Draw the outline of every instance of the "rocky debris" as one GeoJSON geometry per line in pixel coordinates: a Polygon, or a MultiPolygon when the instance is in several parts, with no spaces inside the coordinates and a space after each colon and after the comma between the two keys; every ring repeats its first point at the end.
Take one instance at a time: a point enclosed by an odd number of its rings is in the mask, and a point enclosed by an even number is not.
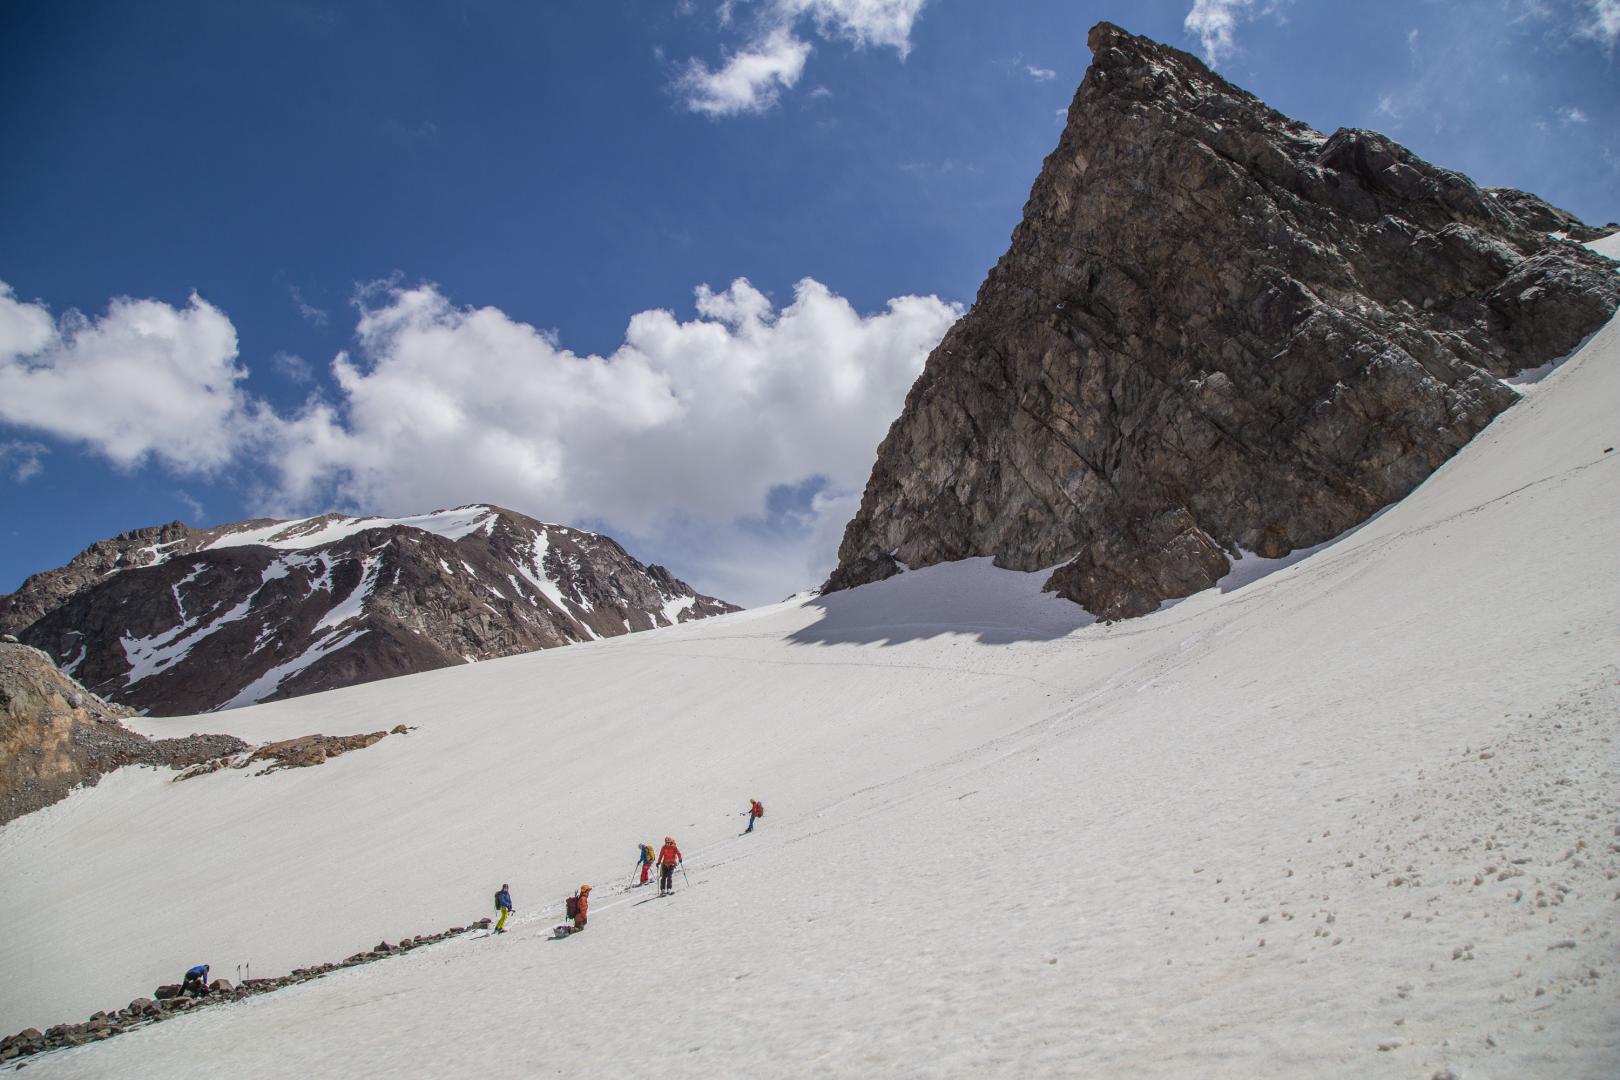
{"type": "Polygon", "coordinates": [[[282,977],[244,980],[239,986],[221,978],[210,983],[208,994],[199,998],[181,994],[180,984],[166,984],[155,989],[152,998],[136,998],[125,1007],[112,1012],[98,1012],[82,1024],[59,1024],[42,1032],[33,1027],[0,1039],[0,1063],[107,1038],[199,1008],[240,1000],[321,977],[333,971],[370,962],[459,936],[473,929],[487,929],[491,921],[486,917],[466,926],[457,926],[441,932],[403,939],[396,946],[383,942],[372,950],[356,954],[343,961],[296,969],[282,977]]]}
{"type": "Polygon", "coordinates": [[[124,727],[119,721],[131,715],[129,708],[107,703],[61,672],[44,652],[22,645],[0,642],[0,825],[58,801],[80,785],[95,785],[104,774],[129,764],[181,768],[248,749],[246,742],[228,735],[194,735],[184,738],[151,740],[124,727]]]}
{"type": "Polygon", "coordinates": [[[1243,552],[1273,558],[1331,539],[1412,490],[1519,396],[1501,379],[1564,356],[1611,317],[1620,299],[1614,263],[1547,232],[1582,233],[1564,213],[1521,193],[1489,193],[1372,131],[1345,129],[1325,137],[1223,80],[1194,57],[1101,23],[1088,36],[1094,59],[1069,109],[1067,126],[1036,182],[1010,247],[981,287],[975,304],[936,347],[884,442],[826,591],[855,586],[916,567],[983,555],[1022,572],[1057,567],[1047,586],[1106,620],[1135,616],[1214,584],[1243,552]]]}
{"type": "Polygon", "coordinates": [[[264,744],[254,749],[220,757],[194,766],[175,778],[176,782],[216,772],[224,768],[245,769],[256,763],[268,763],[253,775],[264,775],[282,769],[316,766],[344,753],[369,747],[391,734],[404,734],[410,729],[402,724],[389,731],[378,731],[363,735],[335,736],[317,734],[264,744]]]}
{"type": "Polygon", "coordinates": [[[202,531],[177,522],[94,544],[63,568],[34,575],[13,595],[0,598],[0,628],[51,654],[72,674],[104,697],[164,717],[273,700],[400,675],[665,626],[737,610],[735,606],[697,593],[662,567],[642,565],[606,536],[542,522],[496,507],[473,506],[416,519],[346,519],[333,514],[296,522],[250,521],[202,531]],[[456,515],[472,527],[433,531],[420,522],[456,515]]]}

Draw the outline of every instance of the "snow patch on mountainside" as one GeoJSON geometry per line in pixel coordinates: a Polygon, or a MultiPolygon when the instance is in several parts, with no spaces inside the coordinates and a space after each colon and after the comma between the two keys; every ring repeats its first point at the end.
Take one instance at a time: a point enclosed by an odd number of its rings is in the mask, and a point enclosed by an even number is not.
{"type": "Polygon", "coordinates": [[[206,549],[253,545],[292,550],[315,547],[334,542],[367,529],[403,526],[433,533],[453,541],[480,530],[487,530],[493,527],[497,512],[488,506],[474,505],[417,516],[397,518],[339,518],[321,517],[300,519],[226,534],[206,545],[206,549]]]}
{"type": "Polygon", "coordinates": [[[126,635],[121,642],[130,667],[125,679],[126,685],[131,685],[163,671],[183,659],[200,643],[228,625],[247,616],[256,593],[216,618],[199,627],[199,617],[191,617],[178,626],[153,636],[137,639],[126,635]]]}
{"type": "Polygon", "coordinates": [[[272,668],[246,686],[227,702],[219,707],[221,711],[235,709],[258,703],[276,691],[281,684],[329,654],[347,646],[369,631],[364,628],[355,628],[347,631],[336,632],[317,639],[298,656],[272,668]]]}
{"type": "Polygon", "coordinates": [[[361,579],[353,590],[343,600],[332,607],[317,625],[316,630],[338,627],[352,619],[360,617],[364,614],[364,604],[376,587],[378,574],[382,563],[380,553],[364,557],[361,579]]]}

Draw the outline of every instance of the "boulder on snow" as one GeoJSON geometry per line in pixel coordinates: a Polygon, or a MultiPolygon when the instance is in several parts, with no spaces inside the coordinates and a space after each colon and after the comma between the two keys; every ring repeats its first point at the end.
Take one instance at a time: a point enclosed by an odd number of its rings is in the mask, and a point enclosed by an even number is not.
{"type": "Polygon", "coordinates": [[[228,993],[232,991],[233,987],[232,983],[224,979],[216,979],[209,986],[209,993],[228,993]]]}
{"type": "Polygon", "coordinates": [[[180,984],[165,984],[156,988],[153,994],[154,998],[159,1001],[163,1001],[178,998],[181,989],[180,984]]]}

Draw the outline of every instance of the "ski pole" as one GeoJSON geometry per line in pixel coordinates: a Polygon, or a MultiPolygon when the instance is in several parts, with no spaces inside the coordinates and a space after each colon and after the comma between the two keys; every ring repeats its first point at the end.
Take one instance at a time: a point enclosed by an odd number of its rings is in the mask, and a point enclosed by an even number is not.
{"type": "Polygon", "coordinates": [[[690,880],[684,868],[684,861],[680,865],[683,878],[687,886],[690,887],[690,880]]]}

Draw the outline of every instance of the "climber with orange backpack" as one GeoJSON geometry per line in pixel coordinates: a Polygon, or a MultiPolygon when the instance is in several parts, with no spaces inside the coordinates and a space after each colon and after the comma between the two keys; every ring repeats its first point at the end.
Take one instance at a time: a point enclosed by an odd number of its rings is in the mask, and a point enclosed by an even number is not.
{"type": "Polygon", "coordinates": [[[658,864],[660,868],[660,896],[670,895],[673,891],[673,875],[675,868],[683,863],[682,854],[672,838],[667,836],[658,856],[658,864]]]}
{"type": "Polygon", "coordinates": [[[563,937],[586,929],[590,888],[590,884],[582,884],[577,893],[567,898],[565,905],[565,917],[571,921],[572,925],[566,923],[554,928],[554,936],[563,937]]]}

